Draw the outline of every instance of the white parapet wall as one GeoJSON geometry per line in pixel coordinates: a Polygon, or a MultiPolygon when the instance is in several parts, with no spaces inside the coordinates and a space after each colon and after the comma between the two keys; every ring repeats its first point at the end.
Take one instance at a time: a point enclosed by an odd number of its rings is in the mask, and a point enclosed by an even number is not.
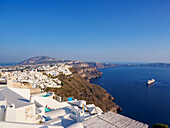
{"type": "Polygon", "coordinates": [[[5,111],[5,106],[0,106],[0,121],[4,121],[5,111]]]}
{"type": "Polygon", "coordinates": [[[46,97],[32,96],[31,99],[32,103],[34,100],[36,101],[45,107],[46,105],[52,109],[57,109],[65,107],[72,106],[66,102],[59,102],[53,99],[46,97]]]}
{"type": "Polygon", "coordinates": [[[34,124],[22,123],[10,122],[0,121],[0,128],[65,128],[62,126],[51,126],[40,124],[34,124]]]}
{"type": "Polygon", "coordinates": [[[16,93],[29,100],[30,100],[30,89],[16,88],[9,87],[9,89],[10,89],[16,93]]]}
{"type": "Polygon", "coordinates": [[[12,106],[7,106],[6,110],[5,117],[4,121],[15,122],[31,123],[34,123],[35,121],[35,104],[33,104],[17,108],[16,109],[14,104],[10,105],[12,106]]]}
{"type": "Polygon", "coordinates": [[[6,108],[5,116],[4,121],[10,121],[14,122],[17,121],[16,116],[16,112],[15,105],[13,104],[8,104],[6,108]]]}
{"type": "Polygon", "coordinates": [[[28,123],[32,123],[36,122],[35,117],[36,116],[35,113],[35,104],[31,104],[31,105],[21,107],[16,109],[16,118],[17,120],[15,121],[19,122],[28,123]]]}

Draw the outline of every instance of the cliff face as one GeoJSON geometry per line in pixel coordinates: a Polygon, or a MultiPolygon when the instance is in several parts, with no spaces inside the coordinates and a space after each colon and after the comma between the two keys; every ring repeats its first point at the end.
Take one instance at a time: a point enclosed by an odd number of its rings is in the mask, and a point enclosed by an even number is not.
{"type": "Polygon", "coordinates": [[[96,67],[92,67],[91,66],[87,67],[81,67],[75,68],[77,72],[80,76],[86,80],[93,79],[94,78],[101,77],[103,73],[99,71],[98,70],[96,67]]]}
{"type": "Polygon", "coordinates": [[[118,64],[111,64],[107,63],[93,62],[88,62],[78,61],[74,61],[73,63],[75,67],[79,67],[77,66],[82,67],[83,66],[84,67],[91,66],[92,67],[96,67],[98,69],[104,68],[108,68],[117,66],[121,66],[118,64]]]}
{"type": "Polygon", "coordinates": [[[90,83],[86,80],[81,77],[77,74],[74,74],[73,77],[69,78],[67,78],[64,76],[60,76],[60,78],[59,78],[63,83],[63,84],[62,88],[53,90],[56,94],[61,96],[64,97],[74,96],[74,98],[82,100],[84,100],[88,103],[86,104],[95,104],[95,105],[100,107],[104,112],[108,111],[112,111],[116,112],[119,107],[113,102],[114,98],[108,93],[107,94],[106,90],[98,85],[92,84],[90,83]]]}
{"type": "Polygon", "coordinates": [[[118,65],[105,63],[95,62],[91,62],[91,64],[99,69],[104,68],[108,68],[117,66],[118,65]]]}
{"type": "Polygon", "coordinates": [[[110,64],[93,62],[74,61],[66,60],[59,60],[54,58],[43,56],[39,56],[37,57],[31,58],[24,61],[19,64],[22,65],[29,65],[46,64],[50,64],[63,62],[67,65],[69,65],[73,67],[74,68],[70,69],[73,74],[73,76],[71,77],[67,77],[61,74],[58,78],[62,81],[63,85],[62,88],[58,89],[51,89],[52,92],[53,90],[56,94],[61,96],[64,97],[74,96],[74,98],[81,100],[81,99],[86,101],[88,105],[89,104],[95,104],[95,105],[100,107],[104,112],[109,111],[113,111],[115,112],[121,108],[113,102],[114,99],[110,94],[106,92],[106,90],[98,85],[92,84],[89,81],[89,79],[100,77],[102,76],[102,72],[98,71],[99,68],[107,68],[115,66],[110,64]]]}
{"type": "Polygon", "coordinates": [[[85,67],[89,66],[91,67],[95,67],[99,69],[100,68],[107,68],[116,66],[120,66],[117,64],[110,64],[106,63],[94,62],[88,62],[80,61],[64,60],[58,59],[46,56],[35,56],[37,57],[33,57],[25,60],[19,63],[19,65],[35,65],[39,64],[41,65],[46,64],[50,64],[63,63],[63,62],[68,65],[72,65],[76,67],[85,67]]]}

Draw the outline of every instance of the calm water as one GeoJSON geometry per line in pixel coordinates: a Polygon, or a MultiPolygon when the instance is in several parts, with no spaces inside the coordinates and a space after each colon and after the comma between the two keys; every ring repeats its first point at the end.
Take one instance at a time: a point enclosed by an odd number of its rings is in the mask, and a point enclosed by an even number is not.
{"type": "Polygon", "coordinates": [[[124,115],[143,122],[148,124],[151,126],[156,123],[164,123],[169,125],[170,127],[170,68],[166,68],[144,67],[113,67],[115,68],[100,69],[103,73],[103,77],[91,80],[91,82],[99,85],[106,89],[116,100],[115,101],[118,105],[122,107],[123,111],[120,113],[124,115]],[[146,86],[146,81],[151,78],[154,78],[156,81],[154,85],[150,86],[146,86]]]}
{"type": "Polygon", "coordinates": [[[10,66],[18,64],[19,63],[0,63],[0,66],[10,66]]]}

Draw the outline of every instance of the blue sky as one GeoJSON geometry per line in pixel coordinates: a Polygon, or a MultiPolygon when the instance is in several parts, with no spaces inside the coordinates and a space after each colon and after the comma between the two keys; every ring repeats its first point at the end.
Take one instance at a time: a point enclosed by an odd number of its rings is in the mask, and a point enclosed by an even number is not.
{"type": "Polygon", "coordinates": [[[0,62],[18,62],[31,57],[44,55],[54,57],[60,59],[82,60],[89,61],[126,62],[170,62],[170,0],[14,0],[0,0],[0,62]]]}

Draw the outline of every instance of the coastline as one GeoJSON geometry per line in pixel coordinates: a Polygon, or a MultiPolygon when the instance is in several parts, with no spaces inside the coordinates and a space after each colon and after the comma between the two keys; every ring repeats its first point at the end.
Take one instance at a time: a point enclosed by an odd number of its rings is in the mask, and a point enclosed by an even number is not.
{"type": "Polygon", "coordinates": [[[90,83],[89,79],[85,79],[78,74],[77,73],[75,70],[74,73],[73,77],[69,78],[63,77],[65,76],[60,76],[59,78],[63,83],[62,89],[55,90],[51,90],[51,91],[55,91],[55,94],[59,95],[63,97],[73,96],[73,97],[77,99],[81,99],[87,101],[87,103],[91,104],[95,104],[95,105],[100,107],[104,112],[111,111],[116,112],[120,110],[121,110],[119,106],[114,103],[114,97],[108,93],[105,89],[100,86],[99,85],[90,83]]]}
{"type": "MultiPolygon", "coordinates": [[[[114,101],[115,101],[115,99],[111,94],[107,92],[107,90],[100,86],[101,85],[91,83],[90,80],[102,77],[103,76],[103,72],[99,71],[99,69],[109,68],[113,67],[109,64],[99,63],[88,63],[88,67],[87,65],[84,67],[81,65],[74,66],[73,72],[79,75],[88,82],[94,86],[98,86],[104,90],[105,90],[105,94],[106,92],[108,96],[106,98],[102,98],[106,100],[111,100],[114,105],[114,108],[113,106],[107,107],[107,105],[105,105],[106,109],[103,110],[106,111],[106,110],[109,111],[117,112],[122,111],[122,108],[120,106],[116,105],[114,101]],[[98,66],[96,65],[99,64],[98,66]]],[[[101,105],[97,105],[100,107],[101,107],[101,105]]],[[[99,94],[102,96],[102,93],[99,94]]],[[[102,100],[103,102],[105,101],[103,100],[102,100]]],[[[110,102],[109,104],[111,104],[110,102]]]]}
{"type": "MultiPolygon", "coordinates": [[[[116,108],[112,109],[109,110],[117,113],[118,113],[122,111],[122,110],[121,106],[120,106],[116,104],[116,108]]],[[[91,78],[86,81],[90,82],[88,83],[95,84],[90,81],[96,79],[103,77],[101,76],[103,76],[103,72],[100,71],[98,71],[102,73],[102,75],[91,78]]],[[[110,99],[114,102],[112,103],[116,103],[114,101],[116,100],[111,94],[107,92],[110,96],[109,95],[109,99],[110,99]]],[[[105,67],[103,68],[99,68],[102,69],[108,69],[112,67],[105,67]]],[[[106,90],[107,91],[106,89],[97,84],[94,85],[97,85],[106,90]]],[[[98,69],[97,68],[97,70],[98,70],[98,69]]]]}
{"type": "Polygon", "coordinates": [[[142,67],[120,67],[104,69],[98,70],[103,72],[103,77],[98,79],[92,79],[91,83],[97,84],[101,86],[107,90],[110,94],[114,96],[116,100],[115,103],[121,106],[123,110],[120,114],[142,122],[149,124],[151,128],[155,123],[161,123],[165,124],[170,125],[169,122],[168,117],[169,113],[168,109],[170,105],[170,103],[168,99],[169,95],[170,84],[169,76],[170,78],[170,69],[168,66],[167,68],[163,67],[146,67],[140,66],[142,67]],[[154,85],[152,86],[146,86],[146,83],[149,78],[154,78],[156,81],[154,85]],[[166,102],[166,106],[162,105],[166,102]],[[120,82],[122,78],[123,80],[124,81],[120,82]]]}

